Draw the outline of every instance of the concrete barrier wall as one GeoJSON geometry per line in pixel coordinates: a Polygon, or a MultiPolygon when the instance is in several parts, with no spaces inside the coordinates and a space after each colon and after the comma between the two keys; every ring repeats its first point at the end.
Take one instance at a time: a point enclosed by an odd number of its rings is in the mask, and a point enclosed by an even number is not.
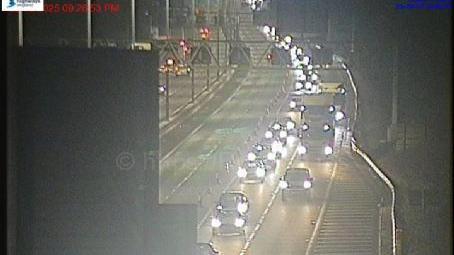
{"type": "Polygon", "coordinates": [[[11,144],[16,153],[14,165],[7,170],[16,173],[17,190],[16,205],[17,254],[145,254],[144,233],[149,224],[151,203],[158,193],[153,193],[153,186],[157,191],[157,178],[152,178],[157,169],[157,160],[150,160],[149,153],[158,150],[158,99],[154,84],[158,80],[157,71],[157,57],[154,53],[111,50],[92,50],[72,48],[23,48],[14,57],[19,61],[14,69],[17,82],[10,84],[12,94],[16,99],[13,108],[8,112],[16,127],[11,134],[11,144]]]}

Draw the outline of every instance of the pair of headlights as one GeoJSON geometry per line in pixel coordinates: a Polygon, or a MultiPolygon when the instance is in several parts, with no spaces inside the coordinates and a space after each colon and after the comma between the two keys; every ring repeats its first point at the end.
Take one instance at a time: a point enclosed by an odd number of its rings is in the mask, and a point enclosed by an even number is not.
{"type": "MultiPolygon", "coordinates": [[[[279,187],[282,189],[287,189],[288,187],[288,182],[284,180],[281,180],[279,183],[279,187]]],[[[303,187],[304,189],[308,189],[312,187],[312,182],[308,180],[305,180],[303,183],[303,187]]]]}
{"type": "MultiPolygon", "coordinates": [[[[245,168],[241,167],[240,166],[237,172],[237,176],[240,178],[245,178],[247,176],[247,172],[245,168]]],[[[257,167],[256,172],[255,172],[257,177],[261,178],[265,176],[266,172],[264,168],[262,167],[257,167]]]]}
{"type": "MultiPolygon", "coordinates": [[[[241,218],[236,218],[234,222],[234,226],[237,227],[242,227],[244,226],[246,222],[245,219],[241,218]]],[[[211,226],[215,228],[219,228],[222,224],[221,220],[217,218],[213,218],[211,222],[211,226]]]]}
{"type": "MultiPolygon", "coordinates": [[[[297,148],[297,152],[299,155],[303,155],[307,153],[307,147],[306,147],[303,145],[299,145],[297,148]]],[[[324,153],[325,155],[329,155],[333,154],[333,148],[330,146],[328,145],[324,147],[324,153]]]]}

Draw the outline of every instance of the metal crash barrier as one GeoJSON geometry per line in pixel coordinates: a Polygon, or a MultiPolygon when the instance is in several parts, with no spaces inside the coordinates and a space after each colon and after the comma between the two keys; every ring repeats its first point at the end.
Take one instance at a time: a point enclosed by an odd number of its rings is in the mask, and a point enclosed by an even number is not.
{"type": "MultiPolygon", "coordinates": [[[[400,244],[397,248],[396,236],[397,232],[396,225],[396,218],[395,214],[396,200],[396,191],[394,186],[390,179],[386,176],[383,172],[373,161],[366,152],[362,151],[358,146],[355,138],[352,134],[350,142],[352,151],[359,155],[371,168],[381,180],[388,187],[391,192],[392,197],[391,206],[392,244],[392,255],[400,255],[400,244]]],[[[354,126],[359,113],[358,110],[358,91],[351,72],[343,60],[342,62],[338,62],[346,72],[350,81],[355,96],[354,99],[354,108],[355,106],[354,115],[354,120],[352,130],[355,130],[354,126]]]]}
{"type": "Polygon", "coordinates": [[[391,192],[392,197],[391,206],[391,213],[392,235],[392,253],[393,255],[397,255],[396,252],[396,229],[395,208],[396,194],[394,186],[390,180],[380,169],[372,160],[367,153],[363,152],[356,144],[356,141],[354,137],[352,137],[351,142],[351,146],[352,150],[362,158],[374,171],[386,185],[390,190],[391,192]]]}

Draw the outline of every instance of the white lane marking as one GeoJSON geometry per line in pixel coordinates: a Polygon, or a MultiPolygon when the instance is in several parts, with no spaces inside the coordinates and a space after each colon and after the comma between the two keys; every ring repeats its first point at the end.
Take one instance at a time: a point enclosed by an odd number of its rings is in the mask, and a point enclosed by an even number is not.
{"type": "Polygon", "coordinates": [[[337,162],[336,162],[333,168],[330,179],[327,189],[325,193],[324,201],[318,216],[315,227],[313,231],[306,250],[305,255],[309,255],[313,248],[314,243],[315,239],[320,231],[322,220],[326,211],[326,208],[328,201],[331,189],[337,169],[337,162]]]}
{"type": "MultiPolygon", "coordinates": [[[[170,156],[179,148],[190,138],[204,126],[208,123],[204,122],[203,122],[195,129],[170,151],[164,156],[160,160],[159,162],[160,164],[170,156]]],[[[208,119],[215,115],[216,114],[229,102],[237,95],[239,91],[243,86],[242,82],[230,97],[218,107],[214,112],[210,114],[207,118],[208,119]]]]}
{"type": "MultiPolygon", "coordinates": [[[[207,212],[202,218],[198,224],[197,226],[197,230],[199,230],[208,217],[212,212],[214,208],[215,207],[210,207],[210,208],[207,212]]],[[[234,176],[233,177],[229,182],[225,188],[223,189],[222,193],[226,191],[230,188],[233,183],[237,178],[238,177],[234,176]]]]}
{"type": "MultiPolygon", "coordinates": [[[[162,203],[167,201],[184,183],[188,181],[190,177],[194,174],[205,161],[202,161],[199,165],[192,170],[181,182],[174,187],[173,188],[170,194],[166,196],[162,203]]],[[[207,122],[205,122],[200,125],[194,130],[187,137],[168,153],[166,155],[161,161],[160,159],[160,164],[176,151],[177,149],[183,145],[183,142],[187,141],[194,134],[203,127],[206,123],[207,122]]],[[[240,85],[230,97],[225,101],[212,113],[207,117],[210,118],[218,113],[224,106],[226,104],[232,100],[233,98],[244,84],[240,84],[240,85]]],[[[219,147],[219,144],[217,144],[214,149],[211,150],[208,154],[209,154],[219,147]]]]}
{"type": "Polygon", "coordinates": [[[203,123],[198,126],[187,136],[171,150],[161,159],[160,159],[159,163],[160,165],[178,149],[188,140],[204,126],[204,124],[203,123]]]}
{"type": "MultiPolygon", "coordinates": [[[[212,212],[214,208],[212,206],[202,218],[198,224],[197,227],[198,231],[204,223],[212,212]]],[[[238,177],[235,174],[230,181],[223,190],[222,192],[223,192],[227,191],[238,177]]],[[[278,116],[281,111],[283,106],[286,105],[284,101],[280,106],[276,112],[276,117],[278,116]]],[[[266,209],[267,213],[269,209],[266,209]]]]}
{"type": "MultiPolygon", "coordinates": [[[[170,193],[166,196],[162,202],[163,203],[170,199],[170,198],[183,184],[187,182],[192,175],[208,160],[202,160],[200,163],[195,166],[187,176],[174,187],[173,188],[170,193]]],[[[218,149],[220,144],[217,144],[206,154],[210,155],[216,150],[218,149]]]]}
{"type": "MultiPolygon", "coordinates": [[[[275,187],[271,195],[271,198],[262,214],[259,219],[259,220],[255,227],[253,231],[248,237],[239,254],[242,255],[246,254],[246,253],[257,233],[260,229],[274,202],[280,189],[279,185],[279,181],[277,181],[275,185],[275,187]]],[[[297,154],[297,150],[295,148],[293,154],[293,155],[285,168],[292,165],[295,158],[297,154]]]]}
{"type": "MultiPolygon", "coordinates": [[[[189,103],[179,107],[179,108],[172,113],[173,114],[177,114],[177,116],[175,116],[169,121],[164,121],[159,124],[160,129],[165,129],[164,131],[160,132],[160,137],[166,134],[172,130],[181,123],[178,121],[170,126],[166,127],[168,125],[174,120],[178,118],[179,118],[182,113],[183,112],[178,112],[188,107],[195,104],[196,103],[198,98],[207,92],[203,91],[200,93],[195,97],[196,101],[193,103],[189,103]]],[[[229,82],[232,76],[232,74],[228,74],[226,78],[222,81],[219,80],[213,84],[219,83],[218,84],[213,86],[213,87],[217,89],[211,93],[206,94],[206,97],[202,98],[200,98],[204,100],[199,105],[191,110],[187,115],[192,115],[205,105],[215,96],[216,92],[217,92],[225,86],[225,84],[229,82]]]]}

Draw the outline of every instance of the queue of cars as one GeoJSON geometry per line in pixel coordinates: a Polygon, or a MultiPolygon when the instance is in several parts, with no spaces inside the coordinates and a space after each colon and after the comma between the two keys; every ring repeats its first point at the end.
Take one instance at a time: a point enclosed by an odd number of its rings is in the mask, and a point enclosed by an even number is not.
{"type": "MultiPolygon", "coordinates": [[[[320,73],[311,65],[310,57],[297,50],[292,51],[298,56],[293,56],[294,66],[300,67],[294,72],[295,78],[295,87],[288,95],[288,112],[295,112],[300,113],[300,118],[285,117],[277,119],[268,126],[260,140],[251,146],[245,158],[237,165],[236,174],[240,184],[263,184],[270,173],[275,174],[278,161],[287,157],[291,147],[295,148],[298,159],[303,160],[307,159],[308,155],[314,155],[325,160],[335,154],[334,138],[336,125],[339,121],[345,120],[346,116],[342,110],[342,104],[337,104],[333,97],[346,95],[346,91],[342,84],[331,84],[327,87],[321,81],[320,73]],[[311,100],[325,103],[310,103],[311,100]]],[[[229,191],[222,193],[211,217],[212,235],[245,235],[250,205],[246,194],[241,191],[229,191]]],[[[311,174],[311,170],[307,168],[289,167],[279,179],[278,185],[280,190],[282,200],[286,201],[291,194],[298,194],[299,198],[309,194],[314,184],[314,179],[311,174]]]]}

